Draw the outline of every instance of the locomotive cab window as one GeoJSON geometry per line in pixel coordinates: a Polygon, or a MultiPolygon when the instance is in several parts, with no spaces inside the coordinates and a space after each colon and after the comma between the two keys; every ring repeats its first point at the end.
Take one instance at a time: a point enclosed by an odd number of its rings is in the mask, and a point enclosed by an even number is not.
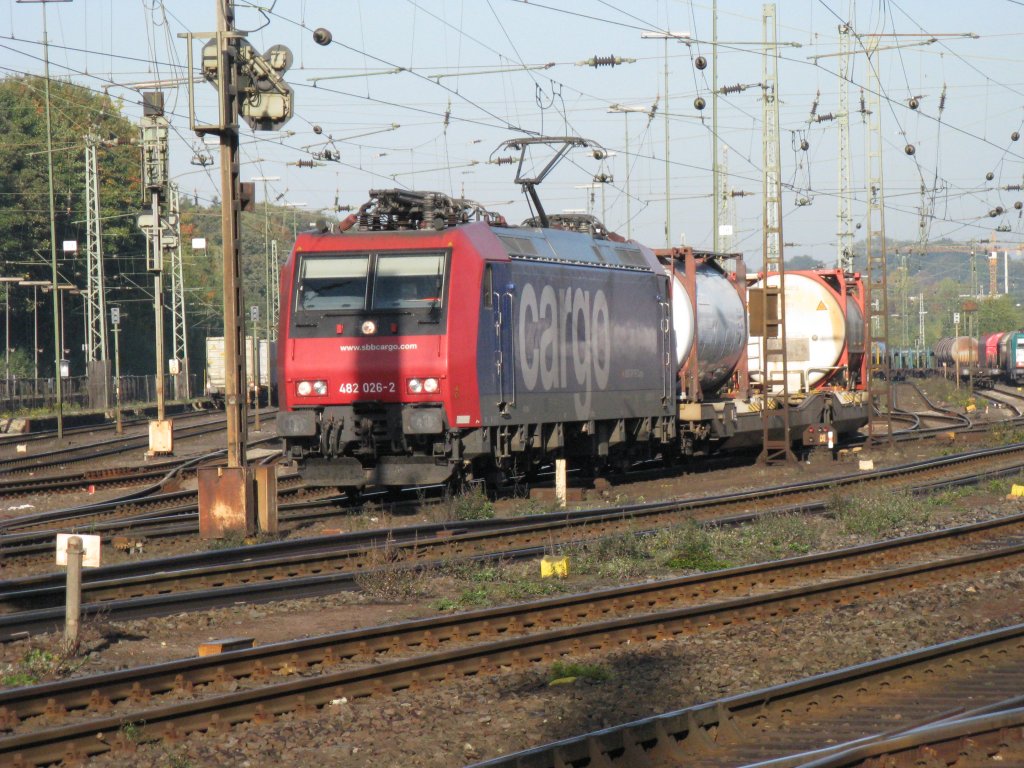
{"type": "Polygon", "coordinates": [[[440,253],[416,254],[379,255],[376,260],[373,282],[372,299],[372,308],[377,310],[400,309],[435,309],[441,306],[444,281],[445,253],[440,253]]]}
{"type": "Polygon", "coordinates": [[[367,278],[369,258],[366,254],[349,256],[307,257],[302,260],[299,282],[297,307],[302,310],[317,311],[347,309],[360,310],[366,307],[367,278]]]}

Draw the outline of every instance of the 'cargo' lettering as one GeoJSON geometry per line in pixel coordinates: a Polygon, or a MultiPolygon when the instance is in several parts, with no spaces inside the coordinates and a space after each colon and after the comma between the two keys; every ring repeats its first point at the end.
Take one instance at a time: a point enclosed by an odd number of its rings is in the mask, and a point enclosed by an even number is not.
{"type": "Polygon", "coordinates": [[[530,391],[540,388],[544,391],[561,390],[574,391],[577,416],[584,417],[590,409],[592,392],[595,386],[601,391],[608,386],[611,364],[611,339],[608,300],[603,290],[591,291],[580,288],[557,290],[548,284],[542,287],[538,296],[537,289],[530,283],[525,283],[519,303],[518,324],[521,369],[525,388],[530,391]]]}

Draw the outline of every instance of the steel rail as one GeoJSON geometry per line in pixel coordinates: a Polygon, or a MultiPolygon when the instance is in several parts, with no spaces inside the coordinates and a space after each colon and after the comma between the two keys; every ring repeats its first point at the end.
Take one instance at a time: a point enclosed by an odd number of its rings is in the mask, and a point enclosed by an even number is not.
{"type": "MultiPolygon", "coordinates": [[[[115,455],[149,445],[148,433],[140,435],[119,436],[83,445],[60,449],[41,454],[16,458],[0,459],[0,472],[9,473],[31,472],[46,467],[57,467],[92,460],[96,458],[115,455]]],[[[204,423],[188,425],[175,430],[175,439],[187,439],[217,432],[223,430],[223,419],[217,418],[204,423]]]]}
{"type": "Polygon", "coordinates": [[[380,654],[412,651],[425,646],[434,647],[480,636],[496,636],[598,619],[607,615],[649,611],[732,599],[744,595],[805,588],[839,572],[849,579],[851,569],[869,570],[868,578],[892,560],[947,555],[950,545],[981,545],[1024,525],[1024,514],[1012,520],[992,521],[878,543],[702,574],[612,588],[515,605],[480,610],[269,645],[208,659],[195,658],[133,670],[64,681],[0,693],[0,715],[24,718],[46,712],[49,698],[58,697],[66,709],[89,707],[93,690],[100,690],[105,698],[115,701],[137,695],[140,689],[151,695],[183,685],[202,685],[219,678],[247,676],[256,668],[278,671],[290,667],[302,668],[325,663],[325,659],[351,657],[374,658],[380,654]]]}
{"type": "Polygon", "coordinates": [[[1024,682],[1024,625],[1017,625],[871,662],[646,718],[474,764],[471,768],[547,768],[583,764],[614,768],[645,768],[667,764],[699,767],[732,765],[765,768],[844,768],[858,764],[849,758],[887,754],[894,749],[933,743],[954,734],[980,733],[995,723],[1021,723],[1020,699],[1009,699],[1024,682]],[[818,722],[811,732],[797,733],[792,723],[811,710],[818,722]],[[893,723],[897,714],[905,724],[886,732],[881,724],[887,714],[893,723]],[[989,704],[964,712],[962,703],[969,697],[989,704]],[[845,736],[846,744],[833,745],[845,736]],[[981,680],[990,686],[986,693],[981,680]]]}
{"type": "MultiPolygon", "coordinates": [[[[83,581],[84,611],[131,617],[157,615],[178,609],[185,604],[207,607],[241,599],[264,601],[299,595],[322,594],[350,587],[354,574],[372,568],[382,546],[391,548],[390,556],[409,565],[425,565],[437,560],[474,557],[529,557],[548,543],[556,532],[564,542],[568,531],[578,539],[597,539],[624,530],[640,532],[639,524],[650,527],[671,523],[678,511],[671,506],[655,515],[625,516],[618,510],[572,519],[572,515],[549,515],[536,524],[526,525],[516,520],[487,521],[491,525],[473,527],[454,535],[436,526],[434,536],[427,536],[420,526],[400,542],[388,531],[306,539],[91,569],[83,581]]],[[[0,585],[0,607],[9,612],[0,616],[0,639],[8,637],[17,625],[24,631],[46,631],[63,616],[58,607],[63,604],[64,585],[60,573],[9,580],[0,585]]],[[[747,511],[731,524],[755,517],[747,511]]],[[[720,516],[721,503],[712,508],[720,516]]]]}
{"type": "MultiPolygon", "coordinates": [[[[57,433],[56,428],[25,433],[0,433],[0,449],[13,444],[36,442],[54,438],[57,433]]],[[[113,430],[117,427],[114,422],[99,422],[95,424],[75,427],[65,427],[63,433],[66,438],[81,434],[85,435],[113,430]]],[[[189,411],[182,411],[173,415],[175,421],[193,419],[210,416],[214,409],[201,409],[189,411]]],[[[127,428],[147,425],[151,418],[147,415],[133,417],[126,413],[122,421],[123,426],[127,428]]]]}
{"type": "MultiPolygon", "coordinates": [[[[1024,546],[1013,546],[916,566],[832,581],[824,584],[704,605],[611,619],[427,653],[406,659],[311,675],[180,704],[142,708],[0,738],[0,755],[29,764],[45,764],[72,756],[77,759],[107,751],[123,734],[120,727],[128,720],[138,723],[137,736],[152,739],[162,735],[175,737],[192,730],[217,730],[237,722],[253,720],[257,722],[290,710],[303,714],[343,696],[351,698],[388,694],[408,688],[498,672],[504,669],[521,670],[565,656],[658,642],[707,631],[895,595],[969,575],[976,578],[982,572],[1018,567],[1024,562],[1024,546]]],[[[441,635],[438,627],[424,643],[428,647],[441,635]]],[[[259,678],[269,676],[270,670],[253,668],[251,672],[259,678]]],[[[92,702],[102,711],[108,704],[99,695],[92,702]]],[[[343,659],[335,654],[324,665],[333,666],[343,659]]],[[[230,653],[213,660],[223,666],[230,653]]],[[[176,689],[186,693],[192,688],[183,683],[176,689]]],[[[50,716],[59,711],[60,703],[55,701],[50,716]]],[[[1024,679],[1016,679],[1014,686],[1024,685],[1024,679]]],[[[137,677],[145,672],[143,668],[133,671],[137,677]]],[[[366,652],[365,646],[352,653],[366,652]]]]}

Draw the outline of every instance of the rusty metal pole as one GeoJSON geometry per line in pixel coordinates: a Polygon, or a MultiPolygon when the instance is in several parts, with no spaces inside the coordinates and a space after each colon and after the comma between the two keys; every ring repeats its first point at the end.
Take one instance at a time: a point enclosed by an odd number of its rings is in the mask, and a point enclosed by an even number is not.
{"type": "MultiPolygon", "coordinates": [[[[236,61],[236,40],[224,35],[221,42],[219,76],[224,127],[220,134],[220,154],[222,197],[223,286],[225,354],[225,406],[227,418],[227,460],[229,469],[245,466],[247,439],[247,405],[243,390],[245,378],[245,344],[242,317],[242,291],[240,246],[240,185],[237,74],[236,61]]],[[[218,0],[218,30],[229,33],[234,32],[234,0],[218,0]]]]}
{"type": "Polygon", "coordinates": [[[82,538],[78,536],[70,536],[67,543],[66,600],[65,629],[65,641],[68,646],[73,646],[77,643],[79,635],[81,608],[82,570],[84,547],[82,538]]]}

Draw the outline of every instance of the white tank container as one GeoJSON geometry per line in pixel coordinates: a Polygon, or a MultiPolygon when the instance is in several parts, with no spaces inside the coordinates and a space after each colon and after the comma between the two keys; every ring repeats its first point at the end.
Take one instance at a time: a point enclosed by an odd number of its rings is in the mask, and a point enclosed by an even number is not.
{"type": "MultiPolygon", "coordinates": [[[[731,377],[741,357],[746,337],[746,318],[743,304],[731,282],[718,270],[706,264],[699,264],[696,272],[697,298],[696,327],[697,353],[700,385],[705,396],[712,394],[721,388],[731,377]]],[[[683,282],[684,276],[677,271],[673,279],[673,326],[680,369],[684,365],[692,347],[694,339],[694,312],[683,282]]]]}
{"type": "MultiPolygon", "coordinates": [[[[813,388],[833,374],[841,361],[847,340],[847,319],[844,309],[845,297],[839,295],[824,281],[812,274],[787,272],[785,278],[785,317],[786,321],[788,389],[792,392],[813,388]]],[[[752,380],[759,383],[763,377],[762,348],[763,338],[750,336],[748,343],[748,362],[752,380]]],[[[768,365],[769,378],[773,381],[781,374],[781,363],[773,359],[768,365]]],[[[768,287],[779,287],[778,275],[769,275],[768,287]]],[[[751,288],[763,288],[763,281],[757,281],[751,288]]],[[[774,390],[781,390],[781,386],[773,386],[774,390]]]]}

